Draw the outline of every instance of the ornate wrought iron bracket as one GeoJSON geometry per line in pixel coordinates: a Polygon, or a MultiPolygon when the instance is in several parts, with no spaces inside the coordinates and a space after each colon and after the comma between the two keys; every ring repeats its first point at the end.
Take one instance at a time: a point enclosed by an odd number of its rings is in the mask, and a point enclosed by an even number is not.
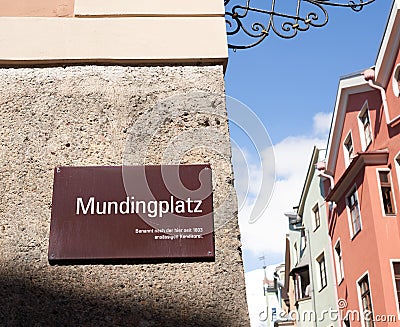
{"type": "MultiPolygon", "coordinates": [[[[269,0],[271,3],[270,9],[253,7],[250,3],[254,0],[235,0],[235,2],[240,1],[246,4],[230,4],[231,0],[224,0],[226,9],[226,14],[227,32],[229,40],[228,47],[234,49],[245,49],[253,47],[259,44],[272,33],[278,35],[279,37],[289,39],[294,37],[300,32],[306,31],[311,27],[324,27],[328,22],[329,17],[326,6],[339,7],[346,7],[351,9],[356,12],[361,11],[363,7],[375,1],[376,0],[335,0],[343,2],[333,2],[330,0],[291,0],[293,6],[298,5],[293,10],[292,14],[283,13],[278,11],[276,0],[269,0]],[[235,40],[231,37],[235,35],[235,40]]],[[[284,1],[287,7],[288,1],[284,1]]],[[[255,0],[253,3],[259,1],[255,0]]]]}

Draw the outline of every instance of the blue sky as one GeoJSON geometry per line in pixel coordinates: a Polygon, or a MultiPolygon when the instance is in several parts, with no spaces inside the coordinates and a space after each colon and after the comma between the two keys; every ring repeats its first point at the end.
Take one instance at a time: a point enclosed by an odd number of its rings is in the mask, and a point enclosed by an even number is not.
{"type": "MultiPolygon", "coordinates": [[[[368,67],[374,64],[392,0],[377,0],[358,13],[346,8],[327,7],[330,14],[330,20],[324,28],[312,28],[289,40],[279,38],[272,35],[254,48],[234,52],[230,50],[228,67],[226,73],[226,88],[227,94],[234,97],[248,105],[261,118],[275,143],[290,135],[307,134],[311,127],[313,114],[320,111],[331,111],[334,105],[337,86],[339,77],[368,67]]],[[[287,0],[279,0],[278,2],[287,2],[287,0]]],[[[240,0],[231,0],[236,2],[240,0]]]]}
{"type": "MultiPolygon", "coordinates": [[[[254,224],[247,223],[248,212],[252,209],[250,200],[239,213],[241,225],[244,255],[245,271],[261,268],[262,262],[257,258],[265,253],[267,265],[277,263],[283,259],[284,247],[284,238],[287,223],[283,214],[297,205],[314,143],[325,148],[330,121],[330,115],[334,108],[338,83],[341,76],[365,69],[374,65],[392,2],[391,0],[377,0],[357,13],[347,8],[327,7],[330,15],[328,25],[322,28],[312,28],[289,40],[279,38],[271,34],[262,44],[247,50],[230,51],[226,76],[226,94],[239,100],[254,111],[266,128],[274,146],[276,165],[276,183],[269,207],[263,217],[254,224]]],[[[250,173],[258,174],[256,167],[259,163],[256,155],[246,139],[235,127],[231,125],[231,135],[245,154],[252,168],[250,173]]],[[[244,165],[234,161],[236,181],[240,178],[244,165]]],[[[287,6],[297,1],[277,0],[287,6]]],[[[248,178],[252,184],[257,178],[248,178]]]]}

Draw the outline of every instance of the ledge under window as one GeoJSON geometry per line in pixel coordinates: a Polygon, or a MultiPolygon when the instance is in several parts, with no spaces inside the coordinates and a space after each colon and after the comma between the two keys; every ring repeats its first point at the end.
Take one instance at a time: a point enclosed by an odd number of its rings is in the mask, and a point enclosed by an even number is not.
{"type": "Polygon", "coordinates": [[[388,150],[376,150],[378,151],[365,152],[361,152],[356,155],[350,164],[344,172],[338,181],[335,186],[326,197],[326,201],[332,201],[336,202],[340,201],[343,197],[344,192],[350,187],[354,179],[357,175],[365,166],[378,165],[387,165],[389,153],[388,150]]]}

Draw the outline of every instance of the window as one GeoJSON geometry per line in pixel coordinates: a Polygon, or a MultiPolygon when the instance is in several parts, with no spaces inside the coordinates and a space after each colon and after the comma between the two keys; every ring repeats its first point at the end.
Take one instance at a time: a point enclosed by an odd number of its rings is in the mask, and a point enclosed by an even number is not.
{"type": "Polygon", "coordinates": [[[300,257],[303,256],[305,250],[307,245],[306,243],[307,241],[305,231],[304,229],[301,230],[301,234],[300,241],[301,245],[300,249],[301,249],[300,253],[300,257]]]}
{"type": "Polygon", "coordinates": [[[310,285],[309,268],[310,267],[306,266],[299,269],[298,269],[296,273],[294,275],[295,293],[295,297],[296,301],[306,298],[308,298],[311,296],[310,285]]]}
{"type": "Polygon", "coordinates": [[[395,159],[394,162],[395,162],[396,170],[397,178],[399,185],[399,190],[400,188],[400,152],[395,159]]]}
{"type": "Polygon", "coordinates": [[[349,209],[350,214],[350,218],[351,232],[353,238],[361,229],[361,220],[360,211],[359,207],[357,194],[356,189],[353,189],[353,190],[347,198],[347,205],[349,209]]]}
{"type": "Polygon", "coordinates": [[[326,266],[324,254],[322,254],[317,258],[317,262],[318,262],[320,278],[319,277],[320,285],[320,290],[321,290],[327,286],[327,279],[326,266]]]}
{"type": "Polygon", "coordinates": [[[338,240],[335,246],[334,257],[335,255],[336,272],[337,280],[339,284],[344,278],[344,270],[343,265],[342,252],[341,247],[340,240],[338,240]]]}
{"type": "Polygon", "coordinates": [[[395,210],[393,198],[392,187],[391,182],[390,171],[384,170],[380,170],[382,171],[378,171],[380,186],[381,193],[381,197],[383,208],[385,215],[393,215],[395,214],[395,210]]]}
{"type": "Polygon", "coordinates": [[[354,157],[354,150],[352,138],[351,133],[351,131],[347,136],[344,142],[345,154],[345,158],[346,166],[348,166],[351,162],[354,157]]]}
{"type": "Polygon", "coordinates": [[[371,295],[370,291],[368,275],[365,275],[358,283],[359,287],[361,303],[361,307],[362,311],[361,316],[364,320],[364,326],[367,327],[372,327],[374,326],[373,319],[373,313],[371,295]]]}
{"type": "Polygon", "coordinates": [[[312,212],[313,210],[313,212],[315,224],[315,231],[320,225],[320,215],[318,203],[313,207],[312,212]]]}
{"type": "Polygon", "coordinates": [[[361,140],[363,148],[364,151],[369,145],[372,141],[372,133],[370,120],[368,107],[367,102],[359,114],[359,119],[361,136],[361,140]]]}
{"type": "Polygon", "coordinates": [[[393,91],[396,97],[400,97],[400,65],[397,65],[394,72],[392,81],[393,91]]]}
{"type": "Polygon", "coordinates": [[[393,262],[393,266],[395,285],[396,289],[395,290],[397,294],[397,303],[399,311],[400,309],[400,262],[393,262]]]}

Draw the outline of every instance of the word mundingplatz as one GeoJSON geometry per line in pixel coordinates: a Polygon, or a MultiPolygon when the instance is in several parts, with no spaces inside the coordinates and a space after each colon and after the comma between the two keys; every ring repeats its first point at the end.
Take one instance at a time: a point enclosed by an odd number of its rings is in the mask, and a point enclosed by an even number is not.
{"type": "Polygon", "coordinates": [[[169,201],[165,200],[151,200],[147,201],[141,200],[136,200],[134,196],[128,197],[124,200],[120,201],[96,201],[96,197],[90,196],[86,203],[82,197],[76,197],[76,214],[91,215],[118,215],[141,214],[145,214],[152,219],[157,217],[162,218],[164,214],[172,213],[170,214],[201,213],[203,212],[201,208],[202,200],[193,200],[189,197],[184,200],[180,200],[171,195],[169,201]]]}

